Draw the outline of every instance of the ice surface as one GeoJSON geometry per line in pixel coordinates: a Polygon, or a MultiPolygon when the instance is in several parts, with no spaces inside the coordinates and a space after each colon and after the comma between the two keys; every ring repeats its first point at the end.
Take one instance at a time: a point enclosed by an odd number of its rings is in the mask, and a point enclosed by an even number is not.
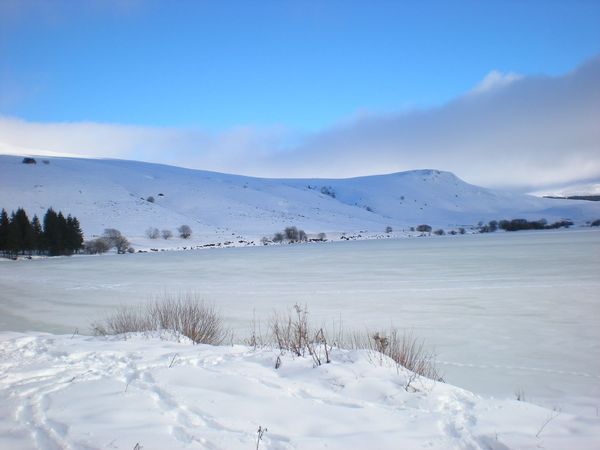
{"type": "Polygon", "coordinates": [[[272,312],[299,303],[307,305],[315,322],[333,328],[342,322],[345,329],[384,328],[391,324],[413,331],[435,349],[447,382],[484,394],[507,398],[521,389],[529,402],[595,417],[600,400],[600,328],[597,323],[600,313],[600,231],[588,230],[557,231],[352,242],[122,255],[72,257],[0,262],[0,330],[90,333],[88,325],[119,305],[139,303],[165,293],[194,292],[217,306],[240,337],[249,330],[253,315],[265,325],[272,312]]]}

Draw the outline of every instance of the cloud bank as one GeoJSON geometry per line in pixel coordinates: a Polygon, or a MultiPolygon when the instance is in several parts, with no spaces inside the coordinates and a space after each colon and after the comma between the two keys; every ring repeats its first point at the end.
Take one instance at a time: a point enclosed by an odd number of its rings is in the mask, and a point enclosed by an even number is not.
{"type": "Polygon", "coordinates": [[[469,182],[486,186],[523,190],[539,189],[551,185],[600,178],[600,57],[596,57],[570,73],[559,77],[522,77],[512,73],[492,72],[468,93],[438,108],[411,111],[394,114],[365,115],[314,134],[302,135],[284,128],[259,129],[250,127],[241,127],[218,133],[212,133],[197,129],[164,128],[92,123],[33,123],[10,117],[0,118],[0,153],[65,153],[93,157],[136,159],[209,170],[268,177],[346,177],[385,173],[420,168],[434,168],[451,171],[469,182]]]}

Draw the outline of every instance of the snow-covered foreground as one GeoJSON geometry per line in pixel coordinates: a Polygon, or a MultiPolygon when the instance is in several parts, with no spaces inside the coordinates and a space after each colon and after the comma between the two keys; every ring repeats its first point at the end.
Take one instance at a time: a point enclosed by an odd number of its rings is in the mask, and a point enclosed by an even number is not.
{"type": "Polygon", "coordinates": [[[0,333],[0,449],[132,449],[138,444],[145,450],[191,448],[224,449],[256,449],[258,427],[268,428],[259,445],[259,449],[343,449],[356,448],[505,449],[509,448],[594,449],[600,441],[600,418],[580,418],[515,400],[486,399],[447,384],[418,380],[405,390],[409,373],[364,351],[334,350],[332,363],[313,368],[313,359],[283,355],[280,369],[274,368],[279,351],[235,345],[215,347],[191,344],[187,339],[168,334],[146,336],[138,334],[105,338],[62,335],[0,333]]]}

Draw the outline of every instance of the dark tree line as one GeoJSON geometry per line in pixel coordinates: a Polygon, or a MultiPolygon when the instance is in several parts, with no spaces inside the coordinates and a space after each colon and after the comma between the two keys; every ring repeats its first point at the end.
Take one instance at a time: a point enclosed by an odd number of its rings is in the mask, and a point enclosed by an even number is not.
{"type": "Polygon", "coordinates": [[[5,256],[14,257],[20,254],[42,254],[52,256],[74,254],[83,248],[83,236],[78,219],[69,215],[65,218],[61,211],[57,213],[50,207],[43,218],[42,223],[35,214],[31,221],[23,208],[19,208],[9,216],[4,208],[0,214],[0,253],[5,256]]]}

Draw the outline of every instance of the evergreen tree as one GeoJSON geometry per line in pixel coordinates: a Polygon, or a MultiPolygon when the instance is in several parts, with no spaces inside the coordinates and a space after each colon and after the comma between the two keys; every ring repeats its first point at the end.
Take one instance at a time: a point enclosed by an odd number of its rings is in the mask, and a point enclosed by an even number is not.
{"type": "Polygon", "coordinates": [[[10,224],[8,215],[5,209],[2,209],[0,216],[0,253],[8,253],[8,238],[9,228],[10,224]]]}
{"type": "Polygon", "coordinates": [[[57,223],[59,232],[57,241],[56,243],[57,255],[62,255],[71,253],[68,249],[68,229],[67,222],[64,216],[60,210],[57,216],[57,223]]]}
{"type": "Polygon", "coordinates": [[[83,234],[81,230],[79,222],[77,218],[70,215],[69,214],[66,220],[67,230],[66,248],[70,253],[74,252],[78,252],[83,246],[83,234]]]}
{"type": "Polygon", "coordinates": [[[17,222],[16,213],[12,210],[11,214],[8,231],[7,246],[8,254],[12,256],[17,256],[23,245],[22,239],[19,230],[17,222]]]}
{"type": "Polygon", "coordinates": [[[34,215],[32,219],[31,225],[33,241],[33,247],[38,254],[43,250],[43,240],[42,242],[43,237],[42,228],[39,220],[37,216],[38,215],[34,215]]]}
{"type": "Polygon", "coordinates": [[[15,222],[16,232],[18,233],[19,249],[23,255],[26,251],[30,253],[34,249],[33,234],[32,227],[28,217],[24,209],[20,207],[15,214],[14,218],[15,222]]]}
{"type": "Polygon", "coordinates": [[[46,213],[43,220],[43,236],[44,248],[50,256],[60,255],[60,243],[62,240],[60,227],[58,221],[58,216],[52,208],[49,208],[46,213]]]}
{"type": "Polygon", "coordinates": [[[83,246],[83,234],[78,219],[70,215],[65,218],[61,211],[57,213],[50,207],[43,218],[43,227],[38,217],[34,215],[31,223],[24,208],[19,208],[16,212],[12,212],[10,218],[4,208],[0,214],[0,253],[7,255],[14,256],[28,252],[46,253],[51,256],[71,254],[80,250],[83,246]]]}

